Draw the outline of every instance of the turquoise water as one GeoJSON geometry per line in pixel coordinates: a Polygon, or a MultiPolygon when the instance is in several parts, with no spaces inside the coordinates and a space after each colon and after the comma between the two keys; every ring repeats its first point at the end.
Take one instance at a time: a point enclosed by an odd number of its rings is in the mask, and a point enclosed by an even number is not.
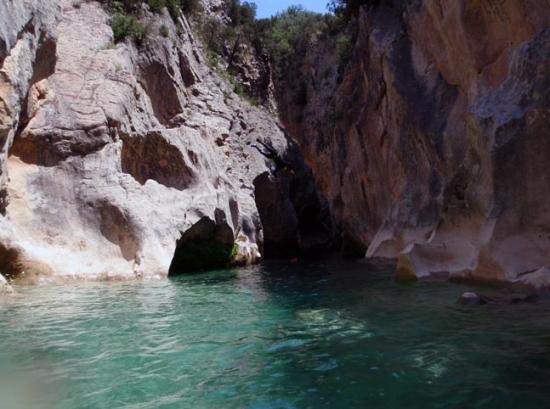
{"type": "Polygon", "coordinates": [[[19,288],[20,296],[0,301],[0,407],[65,409],[88,408],[300,409],[335,408],[465,408],[549,408],[550,388],[550,304],[546,301],[523,305],[466,307],[455,301],[469,287],[437,283],[398,284],[389,271],[375,271],[358,262],[328,261],[292,266],[277,263],[247,269],[151,282],[85,284],[66,286],[19,288]]]}

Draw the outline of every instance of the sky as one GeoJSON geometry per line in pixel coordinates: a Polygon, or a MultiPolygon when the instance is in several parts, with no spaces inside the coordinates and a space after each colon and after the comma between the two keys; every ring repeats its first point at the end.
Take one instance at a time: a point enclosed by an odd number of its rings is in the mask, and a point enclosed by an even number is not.
{"type": "Polygon", "coordinates": [[[290,5],[302,5],[305,9],[323,13],[327,11],[326,6],[329,0],[250,0],[257,4],[257,17],[260,18],[270,17],[278,12],[286,10],[290,5]]]}

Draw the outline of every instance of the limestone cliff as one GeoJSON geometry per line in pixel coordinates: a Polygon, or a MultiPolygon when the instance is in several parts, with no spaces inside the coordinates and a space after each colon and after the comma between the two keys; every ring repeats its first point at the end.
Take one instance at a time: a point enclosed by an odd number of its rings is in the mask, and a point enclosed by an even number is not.
{"type": "Polygon", "coordinates": [[[249,105],[234,93],[231,85],[205,63],[205,52],[183,14],[174,22],[167,12],[153,15],[145,6],[143,16],[151,34],[167,29],[166,35],[152,35],[139,47],[129,40],[115,45],[107,11],[95,1],[49,0],[0,0],[0,271],[12,278],[47,279],[165,276],[187,233],[193,226],[215,226],[200,230],[206,242],[220,239],[235,261],[246,263],[259,260],[265,243],[275,254],[289,255],[328,242],[331,226],[312,233],[311,226],[318,226],[319,219],[329,219],[325,205],[298,150],[287,138],[277,122],[266,110],[249,105]],[[273,165],[257,148],[258,139],[291,164],[289,169],[274,172],[273,165]]]}
{"type": "Polygon", "coordinates": [[[309,49],[291,86],[287,83],[278,90],[282,119],[290,133],[298,142],[322,190],[328,197],[335,222],[342,234],[345,249],[356,254],[397,259],[401,274],[419,277],[436,276],[494,281],[521,281],[543,286],[550,282],[550,216],[550,166],[550,5],[549,1],[499,0],[420,0],[407,2],[389,1],[378,7],[362,11],[358,21],[358,33],[349,63],[338,73],[337,51],[327,42],[321,41],[309,49]]]}
{"type": "MultiPolygon", "coordinates": [[[[158,276],[203,268],[192,254],[222,263],[229,257],[240,263],[256,262],[261,256],[288,257],[333,246],[336,231],[347,254],[397,260],[398,271],[405,276],[521,282],[550,287],[550,171],[546,163],[550,153],[550,8],[548,0],[385,0],[359,14],[350,58],[343,65],[337,43],[320,36],[292,66],[295,71],[276,85],[277,105],[284,128],[267,108],[252,106],[238,95],[224,72],[230,70],[241,85],[273,112],[269,61],[254,55],[245,42],[229,50],[232,62],[210,67],[205,49],[184,14],[174,20],[167,12],[153,13],[144,5],[141,16],[151,35],[139,46],[129,40],[115,44],[109,14],[98,2],[73,0],[0,0],[0,274],[35,279],[97,278],[158,276]]],[[[226,22],[221,0],[204,0],[205,11],[226,22]]]]}

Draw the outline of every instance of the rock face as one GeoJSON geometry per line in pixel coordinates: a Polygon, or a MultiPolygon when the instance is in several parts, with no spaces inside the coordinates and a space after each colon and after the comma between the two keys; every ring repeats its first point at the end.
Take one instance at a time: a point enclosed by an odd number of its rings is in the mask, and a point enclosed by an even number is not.
{"type": "Polygon", "coordinates": [[[309,50],[292,85],[279,90],[279,106],[284,124],[301,147],[321,189],[329,200],[335,224],[340,229],[346,250],[359,255],[397,259],[401,275],[423,278],[434,275],[490,281],[498,281],[547,282],[550,263],[550,201],[547,194],[550,188],[550,35],[550,6],[544,1],[504,0],[500,1],[464,0],[445,2],[438,0],[423,0],[380,6],[359,16],[359,30],[350,61],[339,74],[336,50],[322,42],[309,50]]]}
{"type": "MultiPolygon", "coordinates": [[[[46,279],[159,276],[189,270],[188,248],[204,242],[221,244],[224,263],[228,252],[235,262],[248,263],[265,256],[292,257],[334,245],[335,230],[341,236],[344,252],[371,258],[395,258],[401,276],[413,278],[442,278],[517,282],[522,285],[550,286],[550,167],[550,16],[550,7],[545,1],[503,0],[441,0],[387,1],[359,16],[358,31],[349,62],[341,70],[337,47],[324,39],[309,49],[297,72],[277,89],[278,109],[289,136],[265,109],[254,107],[235,94],[233,86],[206,65],[205,53],[184,16],[174,23],[168,14],[144,13],[151,37],[139,48],[130,41],[114,45],[108,15],[98,2],[66,0],[0,0],[0,270],[10,278],[46,279]],[[164,24],[169,36],[156,35],[164,24]]],[[[271,88],[269,62],[256,59],[246,47],[236,50],[232,70],[245,86],[269,103],[271,88]]],[[[208,13],[223,13],[222,0],[208,0],[204,6],[208,13]]]]}
{"type": "Polygon", "coordinates": [[[2,295],[13,294],[13,289],[9,284],[7,280],[0,274],[0,296],[2,295]]]}
{"type": "MultiPolygon", "coordinates": [[[[259,187],[254,182],[260,174],[273,178],[270,162],[253,147],[258,139],[268,144],[283,157],[293,158],[297,168],[286,178],[310,196],[291,199],[290,214],[300,222],[300,213],[312,197],[321,203],[309,170],[274,118],[267,111],[252,106],[238,97],[230,85],[206,65],[202,49],[184,16],[175,24],[167,13],[161,15],[144,12],[151,36],[139,49],[130,41],[114,45],[108,15],[99,3],[50,0],[0,0],[0,252],[5,274],[31,279],[90,278],[165,276],[176,253],[176,242],[200,220],[224,221],[224,240],[235,244],[235,258],[242,263],[258,261],[262,249],[264,229],[254,194],[259,187]],[[168,38],[157,34],[162,24],[169,28],[168,38]]],[[[294,234],[299,246],[301,242],[299,228],[294,234]]]]}

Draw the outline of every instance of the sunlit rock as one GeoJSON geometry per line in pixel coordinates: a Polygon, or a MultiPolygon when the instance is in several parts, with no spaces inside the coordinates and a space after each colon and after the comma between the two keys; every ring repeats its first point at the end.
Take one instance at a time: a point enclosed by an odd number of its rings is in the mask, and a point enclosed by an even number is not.
{"type": "MultiPolygon", "coordinates": [[[[265,109],[253,106],[235,93],[233,85],[206,64],[205,51],[184,15],[174,21],[167,12],[154,13],[144,10],[142,18],[151,29],[149,38],[140,46],[129,40],[115,44],[108,13],[99,3],[49,0],[0,1],[0,246],[17,251],[17,263],[11,263],[6,274],[29,281],[88,279],[126,279],[167,276],[180,236],[205,217],[215,220],[217,209],[227,215],[226,226],[232,231],[231,246],[235,245],[235,261],[243,264],[261,260],[263,233],[262,222],[254,196],[254,180],[258,175],[272,171],[270,162],[252,146],[260,139],[268,142],[279,155],[293,157],[298,175],[307,175],[302,190],[315,189],[311,175],[296,147],[292,145],[275,118],[265,109]],[[153,35],[164,25],[171,36],[153,35]]],[[[219,14],[221,2],[211,0],[205,8],[219,14]]]]}
{"type": "MultiPolygon", "coordinates": [[[[358,33],[348,61],[343,65],[334,41],[322,39],[304,51],[302,60],[279,87],[279,105],[285,126],[300,145],[319,185],[328,199],[337,228],[341,230],[345,249],[357,256],[366,249],[367,257],[399,259],[399,274],[406,277],[428,278],[436,274],[456,278],[489,282],[511,282],[550,264],[550,201],[545,199],[550,188],[549,154],[550,60],[550,8],[541,3],[512,0],[497,2],[478,0],[445,2],[426,0],[417,2],[384,2],[378,7],[364,8],[358,18],[358,33]]],[[[543,286],[549,272],[541,270],[531,282],[543,286]]]]}

